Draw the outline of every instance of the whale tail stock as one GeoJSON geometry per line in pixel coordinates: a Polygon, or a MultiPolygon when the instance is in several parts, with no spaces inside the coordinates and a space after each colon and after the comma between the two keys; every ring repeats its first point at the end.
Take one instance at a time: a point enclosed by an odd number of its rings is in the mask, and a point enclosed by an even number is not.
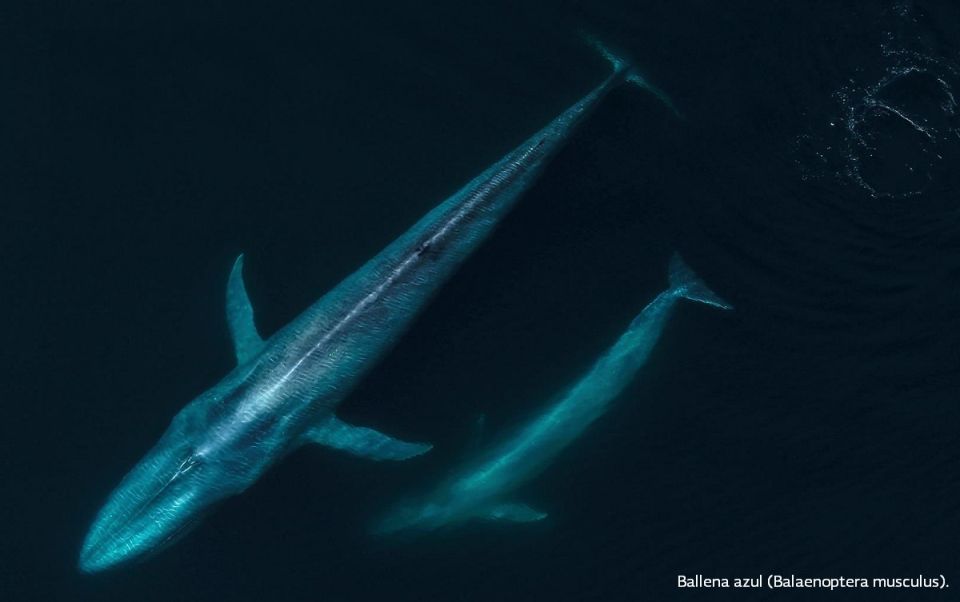
{"type": "Polygon", "coordinates": [[[725,310],[733,309],[732,305],[727,302],[711,290],[692,270],[684,261],[679,254],[674,253],[669,263],[669,281],[670,289],[677,295],[693,301],[701,302],[725,310]]]}
{"type": "Polygon", "coordinates": [[[610,63],[615,73],[623,75],[623,81],[637,86],[650,92],[666,106],[679,118],[684,119],[682,115],[666,92],[649,81],[633,64],[631,60],[612,50],[595,36],[581,31],[581,37],[610,63]]]}

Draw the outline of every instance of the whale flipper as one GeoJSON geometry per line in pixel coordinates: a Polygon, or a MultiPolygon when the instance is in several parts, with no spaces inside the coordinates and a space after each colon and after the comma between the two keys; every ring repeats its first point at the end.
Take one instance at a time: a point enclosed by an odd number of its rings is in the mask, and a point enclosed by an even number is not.
{"type": "Polygon", "coordinates": [[[717,295],[698,277],[676,252],[671,258],[669,268],[669,284],[675,295],[714,306],[726,310],[733,309],[733,306],[717,295]]]}
{"type": "Polygon", "coordinates": [[[229,277],[227,289],[226,308],[228,324],[233,342],[238,363],[242,364],[257,354],[264,344],[256,329],[253,310],[243,280],[242,272],[243,266],[243,253],[237,257],[229,277]]]}
{"type": "Polygon", "coordinates": [[[360,457],[375,460],[405,460],[425,453],[432,448],[432,444],[409,442],[399,440],[369,428],[351,425],[334,417],[330,417],[320,424],[308,430],[304,436],[306,442],[311,442],[347,452],[360,457]]]}
{"type": "Polygon", "coordinates": [[[547,513],[536,510],[525,504],[519,503],[506,502],[498,504],[489,509],[484,517],[490,520],[503,520],[517,522],[533,522],[541,520],[547,517],[547,513]]]}

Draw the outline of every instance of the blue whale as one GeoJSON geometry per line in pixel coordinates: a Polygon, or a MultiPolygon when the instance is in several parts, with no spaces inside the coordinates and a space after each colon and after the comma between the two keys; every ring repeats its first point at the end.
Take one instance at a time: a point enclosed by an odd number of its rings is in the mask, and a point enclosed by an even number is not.
{"type": "Polygon", "coordinates": [[[589,425],[603,414],[648,358],[678,300],[685,298],[728,310],[732,307],[706,287],[677,255],[673,257],[669,274],[670,286],[645,307],[611,348],[606,351],[583,377],[575,383],[553,404],[509,437],[480,455],[426,496],[400,503],[374,526],[374,532],[383,534],[404,530],[427,531],[473,519],[525,522],[541,520],[546,517],[545,513],[508,497],[514,490],[538,474],[565,448],[584,432],[589,425]]]}
{"type": "Polygon", "coordinates": [[[193,528],[218,502],[243,492],[277,461],[304,444],[319,444],[374,460],[405,460],[430,450],[429,444],[402,441],[371,429],[345,423],[335,416],[334,410],[368,370],[390,349],[430,298],[507,213],[577,127],[608,92],[627,80],[657,93],[626,62],[604,50],[614,72],[592,91],[424,216],[404,234],[266,341],[259,335],[242,278],[242,256],[235,262],[227,287],[227,316],[238,364],[226,377],[180,410],[158,442],[126,476],[101,509],[83,543],[78,565],[82,572],[97,572],[165,548],[193,528]]]}

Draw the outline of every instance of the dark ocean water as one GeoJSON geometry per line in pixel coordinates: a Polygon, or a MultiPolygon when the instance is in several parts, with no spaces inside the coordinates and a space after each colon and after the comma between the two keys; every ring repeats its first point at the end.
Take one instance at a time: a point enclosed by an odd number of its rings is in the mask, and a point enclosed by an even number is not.
{"type": "MultiPolygon", "coordinates": [[[[7,20],[3,58],[0,278],[4,318],[0,591],[1,600],[571,600],[770,599],[778,592],[677,590],[677,575],[943,576],[960,588],[956,543],[960,525],[960,369],[960,7],[954,2],[600,2],[332,3],[100,6],[68,1],[7,20]],[[241,250],[262,333],[275,331],[469,179],[602,80],[608,68],[577,36],[584,29],[631,53],[647,77],[669,93],[685,118],[678,119],[648,94],[628,87],[613,92],[499,229],[440,293],[398,345],[340,408],[343,419],[436,445],[428,456],[401,464],[371,463],[319,448],[299,450],[174,547],[142,564],[95,576],[78,575],[75,565],[82,538],[109,491],[156,440],[177,410],[233,367],[222,293],[231,260],[241,250]],[[428,486],[458,465],[483,414],[489,439],[530,415],[587,367],[666,283],[666,260],[675,249],[737,310],[728,314],[687,303],[673,316],[652,358],[612,410],[517,496],[551,514],[534,525],[476,524],[434,536],[380,540],[365,534],[369,520],[407,492],[428,486]]],[[[948,591],[779,592],[796,599],[956,599],[948,591]]]]}

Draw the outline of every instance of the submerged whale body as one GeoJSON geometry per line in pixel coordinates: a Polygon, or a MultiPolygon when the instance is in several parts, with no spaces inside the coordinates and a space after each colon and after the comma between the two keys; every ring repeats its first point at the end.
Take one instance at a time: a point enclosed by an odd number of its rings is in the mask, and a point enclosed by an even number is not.
{"type": "Polygon", "coordinates": [[[671,261],[669,276],[670,286],[645,307],[616,342],[597,360],[589,371],[566,391],[557,403],[550,406],[510,437],[490,449],[423,498],[399,504],[374,527],[374,531],[382,534],[405,530],[430,530],[473,519],[524,522],[536,521],[547,517],[546,513],[509,498],[512,491],[539,473],[566,447],[582,434],[589,425],[603,414],[647,360],[678,300],[687,299],[726,309],[732,308],[711,291],[683,262],[677,255],[671,261]]]}
{"type": "Polygon", "coordinates": [[[301,445],[316,443],[375,460],[403,460],[429,451],[428,444],[401,441],[371,429],[348,424],[335,417],[334,410],[367,371],[394,344],[432,295],[507,213],[573,131],[609,91],[626,80],[646,85],[623,60],[615,59],[613,75],[430,212],[375,257],[266,341],[259,336],[242,278],[242,257],[238,259],[228,281],[227,314],[238,366],[176,415],[159,441],[125,477],[99,513],[85,539],[79,559],[80,571],[94,572],[137,559],[171,544],[191,529],[216,503],[245,490],[276,462],[301,445]]]}

